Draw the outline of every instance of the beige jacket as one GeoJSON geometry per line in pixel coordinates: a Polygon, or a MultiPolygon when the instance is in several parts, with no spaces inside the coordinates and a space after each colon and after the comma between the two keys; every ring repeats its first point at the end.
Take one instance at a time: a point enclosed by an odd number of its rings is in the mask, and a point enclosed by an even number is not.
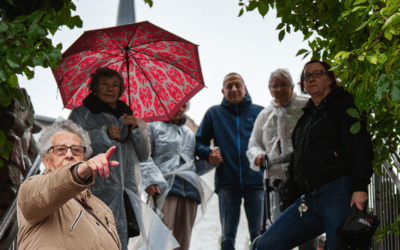
{"type": "Polygon", "coordinates": [[[74,163],[52,172],[45,170],[44,174],[34,176],[24,181],[19,190],[17,206],[17,212],[19,228],[18,247],[19,250],[29,249],[30,250],[52,250],[69,249],[74,250],[83,249],[87,250],[91,249],[96,250],[100,249],[111,250],[121,249],[121,243],[117,233],[113,214],[109,207],[91,193],[89,188],[94,182],[94,177],[90,185],[85,185],[76,178],[74,167],[77,163],[74,163]],[[100,221],[98,221],[91,213],[95,214],[100,221]]]}

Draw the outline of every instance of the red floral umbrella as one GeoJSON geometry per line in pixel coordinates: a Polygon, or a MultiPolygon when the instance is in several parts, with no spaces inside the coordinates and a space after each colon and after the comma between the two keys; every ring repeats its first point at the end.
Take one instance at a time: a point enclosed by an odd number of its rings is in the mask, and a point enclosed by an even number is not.
{"type": "Polygon", "coordinates": [[[199,61],[198,46],[183,39],[148,22],[132,24],[97,30],[87,31],[63,54],[63,59],[59,66],[53,73],[58,84],[65,108],[72,109],[81,105],[83,100],[89,93],[88,83],[90,82],[90,76],[98,67],[107,67],[122,73],[126,90],[120,99],[126,102],[133,111],[133,115],[142,119],[147,122],[155,121],[170,120],[177,111],[193,96],[205,86],[199,61]]]}

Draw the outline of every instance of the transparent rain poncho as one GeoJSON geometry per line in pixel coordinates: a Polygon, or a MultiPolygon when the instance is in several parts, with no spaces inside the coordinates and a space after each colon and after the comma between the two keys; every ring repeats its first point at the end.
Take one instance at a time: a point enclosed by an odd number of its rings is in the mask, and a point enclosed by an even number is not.
{"type": "MultiPolygon", "coordinates": [[[[288,102],[284,106],[279,106],[273,99],[270,105],[260,112],[255,122],[246,154],[250,162],[250,168],[257,172],[261,170],[254,162],[256,157],[261,154],[267,155],[271,165],[269,169],[270,187],[276,179],[286,181],[286,173],[290,162],[291,154],[293,150],[291,139],[291,135],[298,120],[303,114],[303,108],[307,102],[308,98],[296,95],[294,92],[288,102]]],[[[279,196],[277,192],[271,192],[271,199],[272,221],[277,218],[280,214],[279,204],[280,202],[279,196]]]]}
{"type": "Polygon", "coordinates": [[[107,129],[112,125],[120,127],[120,138],[125,138],[128,133],[128,126],[124,125],[124,117],[122,116],[117,119],[114,115],[104,112],[94,114],[88,110],[85,106],[80,106],[73,110],[68,118],[81,126],[89,133],[93,150],[93,156],[101,153],[105,153],[110,147],[116,146],[116,150],[111,159],[119,162],[119,166],[110,168],[110,178],[101,178],[97,173],[95,182],[91,188],[93,194],[99,198],[109,206],[113,212],[119,236],[123,246],[123,250],[128,249],[126,242],[128,242],[127,227],[127,223],[124,204],[123,193],[125,191],[129,197],[139,225],[140,231],[140,236],[131,239],[135,239],[136,249],[151,250],[149,249],[165,250],[173,249],[179,245],[168,229],[157,216],[141,199],[141,179],[140,162],[146,160],[150,153],[150,144],[148,138],[148,128],[146,123],[138,118],[138,127],[132,130],[132,135],[128,140],[121,142],[116,141],[109,138],[107,129]]]}
{"type": "Polygon", "coordinates": [[[148,124],[149,130],[149,136],[152,150],[151,157],[145,162],[141,162],[142,174],[142,182],[145,190],[152,185],[156,185],[160,188],[161,194],[156,196],[155,204],[150,200],[158,215],[162,218],[161,210],[166,197],[170,191],[175,180],[175,177],[178,176],[192,184],[199,192],[201,200],[201,208],[203,215],[207,203],[212,194],[212,191],[200,176],[218,165],[213,165],[206,161],[195,161],[195,138],[193,132],[186,126],[181,124],[177,125],[166,122],[155,122],[148,124]]]}

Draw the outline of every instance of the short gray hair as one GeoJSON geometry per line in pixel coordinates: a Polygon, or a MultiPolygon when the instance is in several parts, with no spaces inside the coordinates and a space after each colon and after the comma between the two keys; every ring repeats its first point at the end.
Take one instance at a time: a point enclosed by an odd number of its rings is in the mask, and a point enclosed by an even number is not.
{"type": "Polygon", "coordinates": [[[273,82],[274,78],[281,76],[285,77],[289,82],[291,87],[292,85],[293,87],[293,81],[290,73],[288,69],[278,69],[274,71],[270,75],[268,88],[271,88],[272,80],[273,82]]]}
{"type": "Polygon", "coordinates": [[[48,157],[49,153],[48,152],[49,148],[54,145],[52,145],[53,141],[53,137],[57,134],[63,132],[67,132],[72,133],[78,136],[81,140],[82,146],[86,148],[85,156],[87,160],[93,151],[90,145],[91,143],[89,135],[82,127],[76,124],[70,120],[58,120],[48,127],[44,129],[41,135],[37,144],[40,155],[48,157]]]}

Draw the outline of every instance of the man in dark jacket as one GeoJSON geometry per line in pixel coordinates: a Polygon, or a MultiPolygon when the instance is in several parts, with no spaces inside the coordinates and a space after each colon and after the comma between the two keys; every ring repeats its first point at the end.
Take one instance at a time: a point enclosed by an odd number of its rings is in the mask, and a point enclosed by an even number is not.
{"type": "Polygon", "coordinates": [[[261,172],[255,172],[250,169],[246,153],[248,147],[248,143],[253,127],[256,118],[264,107],[252,104],[251,99],[247,92],[243,79],[238,73],[230,73],[224,79],[222,92],[224,96],[222,104],[210,108],[207,112],[196,134],[196,153],[201,159],[206,160],[213,164],[220,164],[216,171],[215,184],[217,193],[219,197],[221,223],[222,225],[222,235],[221,250],[234,249],[234,244],[239,221],[241,201],[244,199],[244,204],[249,226],[250,236],[252,241],[257,237],[260,231],[261,227],[263,196],[263,182],[261,172]],[[214,139],[214,145],[220,148],[220,155],[210,149],[210,141],[214,139]]]}

